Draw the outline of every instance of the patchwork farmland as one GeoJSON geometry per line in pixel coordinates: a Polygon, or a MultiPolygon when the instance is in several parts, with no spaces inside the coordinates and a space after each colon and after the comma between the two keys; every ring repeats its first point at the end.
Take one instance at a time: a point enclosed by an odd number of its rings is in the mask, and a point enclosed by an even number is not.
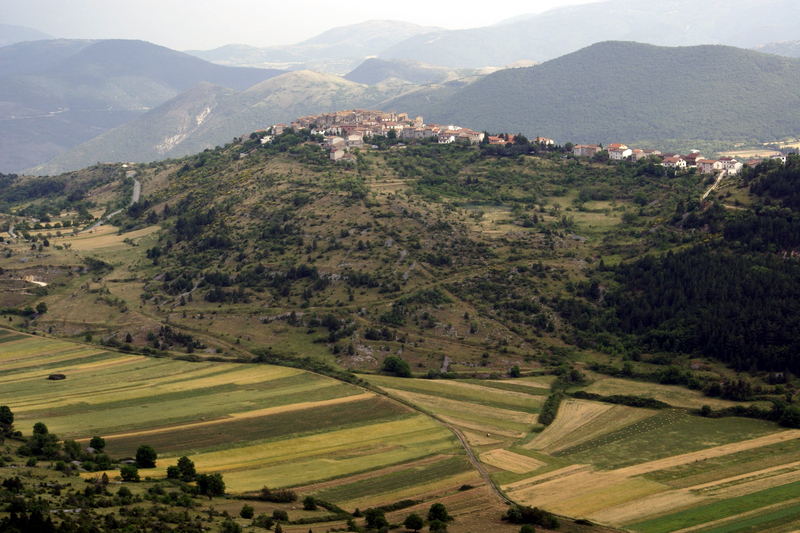
{"type": "MultiPolygon", "coordinates": [[[[684,409],[646,409],[569,398],[562,401],[557,417],[547,428],[537,424],[537,412],[546,398],[548,382],[532,383],[536,378],[492,381],[450,380],[433,381],[372,376],[368,379],[399,398],[412,403],[460,429],[501,490],[514,502],[542,507],[553,512],[619,528],[650,533],[674,531],[790,531],[800,525],[800,430],[787,430],[769,421],[743,418],[701,418],[684,409]]],[[[681,399],[678,387],[655,387],[651,393],[688,408],[701,400],[690,391],[681,399]]],[[[628,382],[617,380],[590,386],[588,390],[620,393],[628,382]]],[[[640,383],[629,382],[631,388],[642,387],[640,383]]]]}
{"type": "Polygon", "coordinates": [[[405,497],[446,494],[465,484],[482,484],[452,433],[430,418],[396,402],[330,378],[295,369],[265,365],[185,361],[120,354],[85,345],[26,335],[0,329],[0,395],[16,414],[15,425],[25,433],[39,420],[61,437],[85,441],[95,434],[106,438],[108,454],[117,458],[132,456],[139,445],[148,443],[159,452],[158,468],[146,471],[148,476],[159,477],[180,456],[189,455],[200,471],[223,473],[229,491],[239,493],[270,487],[301,487],[304,494],[319,494],[343,506],[391,503],[405,497]],[[67,377],[59,382],[46,379],[53,372],[67,377]]]}

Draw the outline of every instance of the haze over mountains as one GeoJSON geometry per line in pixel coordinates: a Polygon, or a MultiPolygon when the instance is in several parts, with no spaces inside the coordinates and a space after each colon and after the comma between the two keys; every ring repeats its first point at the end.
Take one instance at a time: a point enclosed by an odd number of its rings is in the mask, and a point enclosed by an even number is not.
{"type": "Polygon", "coordinates": [[[412,37],[383,52],[380,57],[424,61],[449,67],[480,67],[490,65],[506,65],[522,59],[538,61],[548,60],[600,41],[625,40],[670,46],[709,44],[723,44],[750,48],[766,42],[797,39],[800,32],[797,23],[800,18],[800,3],[790,0],[709,0],[702,2],[691,0],[612,0],[605,2],[563,8],[497,25],[474,29],[444,31],[412,37]]]}
{"type": "Polygon", "coordinates": [[[251,46],[234,44],[207,51],[196,50],[187,52],[201,58],[222,64],[278,68],[306,69],[343,74],[356,66],[367,57],[378,55],[388,48],[414,36],[440,30],[439,28],[422,26],[400,21],[373,20],[357,24],[333,28],[315,37],[293,45],[260,48],[251,46]]]}
{"type": "MultiPolygon", "coordinates": [[[[0,171],[58,172],[101,161],[126,160],[143,161],[183,155],[227,142],[232,137],[301,115],[355,107],[376,107],[424,115],[430,121],[457,123],[474,128],[542,134],[564,141],[598,141],[610,134],[627,142],[687,139],[730,140],[770,140],[795,134],[796,81],[795,64],[734,48],[657,48],[616,43],[572,53],[603,40],[630,40],[665,45],[724,43],[787,56],[798,56],[800,4],[789,0],[710,0],[696,4],[688,0],[611,0],[512,18],[494,26],[454,31],[392,21],[371,21],[332,29],[295,45],[264,48],[234,45],[193,53],[210,61],[138,40],[45,40],[19,43],[0,48],[0,171]],[[481,80],[484,74],[525,60],[550,61],[536,67],[501,70],[481,80]],[[287,71],[231,65],[272,65],[303,72],[279,77],[272,83],[261,83],[287,71]]],[[[37,37],[35,30],[13,34],[37,37]]]]}
{"type": "Polygon", "coordinates": [[[29,41],[48,39],[52,39],[53,37],[45,33],[35,29],[22,26],[4,24],[0,24],[0,47],[20,42],[29,41]]]}
{"type": "Polygon", "coordinates": [[[385,59],[399,59],[457,68],[500,67],[524,60],[540,62],[555,58],[595,43],[610,40],[622,40],[669,46],[720,44],[750,48],[769,42],[799,39],[800,33],[796,22],[800,17],[800,4],[792,0],[640,0],[609,0],[602,2],[559,8],[539,14],[518,16],[494,25],[462,30],[435,29],[391,21],[372,21],[330,30],[317,37],[292,46],[257,48],[234,45],[213,50],[189,52],[208,60],[231,65],[270,66],[309,68],[343,74],[356,65],[352,60],[375,56],[385,59]]]}
{"type": "Polygon", "coordinates": [[[794,41],[787,41],[770,43],[756,47],[755,50],[765,53],[767,53],[789,57],[793,57],[800,58],[800,40],[794,41]]]}
{"type": "Polygon", "coordinates": [[[142,41],[114,40],[89,41],[81,40],[47,40],[20,43],[0,48],[0,170],[18,170],[46,161],[62,152],[111,128],[124,123],[202,82],[209,82],[237,89],[243,89],[280,73],[281,71],[216,65],[183,53],[142,41]]]}

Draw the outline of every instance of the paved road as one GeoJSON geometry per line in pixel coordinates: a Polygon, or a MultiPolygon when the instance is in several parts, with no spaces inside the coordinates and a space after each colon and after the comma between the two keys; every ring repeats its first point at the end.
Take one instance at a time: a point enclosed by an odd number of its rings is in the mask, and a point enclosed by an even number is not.
{"type": "MultiPolygon", "coordinates": [[[[119,209],[99,219],[94,223],[78,233],[85,233],[93,230],[101,225],[102,225],[115,216],[125,210],[123,209],[119,209]]],[[[132,205],[137,202],[138,202],[141,196],[141,184],[138,180],[134,178],[134,183],[131,200],[128,206],[132,205]]]]}
{"type": "Polygon", "coordinates": [[[715,181],[709,189],[702,195],[701,201],[703,201],[707,198],[709,194],[715,190],[719,185],[724,177],[727,175],[727,171],[721,171],[715,181]]]}

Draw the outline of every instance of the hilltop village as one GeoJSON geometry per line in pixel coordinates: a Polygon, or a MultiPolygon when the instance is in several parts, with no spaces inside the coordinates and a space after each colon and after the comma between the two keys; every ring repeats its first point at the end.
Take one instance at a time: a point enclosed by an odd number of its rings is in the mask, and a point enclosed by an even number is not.
{"type": "MultiPolygon", "coordinates": [[[[354,150],[369,147],[371,138],[386,137],[403,143],[425,140],[443,144],[458,143],[500,145],[514,145],[518,140],[517,135],[501,134],[493,135],[456,125],[445,125],[425,122],[422,116],[412,118],[406,113],[386,112],[374,110],[348,110],[301,117],[289,124],[281,123],[259,132],[263,135],[260,142],[268,143],[276,136],[290,129],[307,129],[314,135],[322,137],[320,143],[333,161],[344,162],[355,160],[354,150]]],[[[578,144],[566,143],[563,149],[577,157],[605,159],[612,161],[638,161],[652,157],[666,168],[681,171],[695,169],[697,173],[707,175],[719,174],[736,175],[746,166],[756,166],[763,158],[755,158],[741,161],[733,157],[705,158],[699,150],[693,150],[686,154],[663,152],[659,150],[634,148],[621,143],[599,144],[578,144]]],[[[554,139],[539,136],[532,141],[545,148],[557,146],[554,139]]],[[[779,159],[785,163],[786,155],[774,155],[771,159],[779,159]]]]}

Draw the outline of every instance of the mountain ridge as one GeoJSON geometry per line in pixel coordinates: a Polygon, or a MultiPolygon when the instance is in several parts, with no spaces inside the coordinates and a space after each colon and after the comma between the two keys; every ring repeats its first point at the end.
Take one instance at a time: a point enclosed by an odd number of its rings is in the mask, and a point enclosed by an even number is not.
{"type": "Polygon", "coordinates": [[[0,147],[0,170],[18,171],[44,162],[72,147],[130,120],[204,81],[239,89],[249,87],[282,71],[216,65],[189,55],[143,41],[133,40],[62,40],[19,43],[0,49],[0,101],[5,103],[0,110],[0,147]]]}
{"type": "Polygon", "coordinates": [[[542,135],[571,142],[663,141],[671,139],[741,140],[746,139],[772,140],[800,132],[794,121],[800,119],[800,113],[795,111],[800,100],[796,87],[800,82],[800,61],[721,45],[690,47],[661,47],[647,44],[611,41],[597,44],[534,67],[502,70],[487,76],[441,99],[435,94],[414,101],[413,93],[402,101],[408,112],[424,115],[434,121],[471,124],[474,128],[542,135]]]}

